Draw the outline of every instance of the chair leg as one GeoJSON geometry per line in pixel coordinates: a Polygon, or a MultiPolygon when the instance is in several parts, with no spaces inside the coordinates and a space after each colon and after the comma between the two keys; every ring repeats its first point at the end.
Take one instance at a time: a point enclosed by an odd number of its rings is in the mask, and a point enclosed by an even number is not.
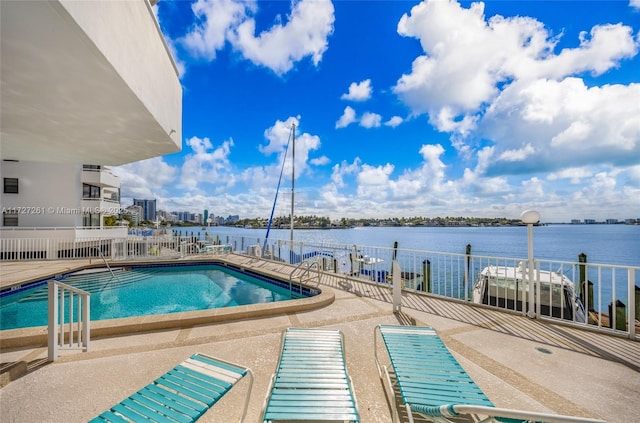
{"type": "Polygon", "coordinates": [[[390,377],[388,369],[385,365],[384,370],[386,382],[387,382],[386,386],[388,389],[390,394],[388,397],[390,403],[392,414],[392,420],[394,423],[398,423],[400,422],[398,413],[396,407],[396,398],[395,393],[393,388],[393,384],[390,377]]]}

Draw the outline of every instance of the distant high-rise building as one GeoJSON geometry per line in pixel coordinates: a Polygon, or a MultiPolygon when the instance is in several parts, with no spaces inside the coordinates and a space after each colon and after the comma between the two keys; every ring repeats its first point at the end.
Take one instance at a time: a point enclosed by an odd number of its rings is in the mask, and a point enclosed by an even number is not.
{"type": "Polygon", "coordinates": [[[155,221],[156,217],[156,200],[151,200],[133,199],[133,205],[142,207],[142,220],[155,221]]]}
{"type": "Polygon", "coordinates": [[[209,212],[206,208],[204,211],[204,217],[203,222],[204,224],[208,224],[209,214],[209,212]]]}

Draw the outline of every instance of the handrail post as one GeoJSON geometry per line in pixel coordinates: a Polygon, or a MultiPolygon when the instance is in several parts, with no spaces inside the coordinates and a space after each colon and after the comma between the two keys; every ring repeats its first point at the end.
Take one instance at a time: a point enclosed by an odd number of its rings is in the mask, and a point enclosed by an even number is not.
{"type": "Polygon", "coordinates": [[[58,333],[57,329],[58,315],[58,285],[53,281],[48,281],[48,299],[49,297],[48,306],[48,361],[54,361],[58,354],[58,333]]]}
{"type": "Polygon", "coordinates": [[[90,299],[89,295],[82,295],[82,337],[83,351],[87,352],[90,348],[90,299]]]}
{"type": "Polygon", "coordinates": [[[469,286],[469,278],[471,258],[471,244],[466,244],[465,256],[464,279],[464,300],[468,302],[469,286]]]}
{"type": "Polygon", "coordinates": [[[635,319],[636,313],[635,306],[636,308],[635,294],[636,287],[635,282],[635,273],[633,269],[629,268],[628,271],[628,296],[629,300],[628,315],[627,322],[628,320],[628,327],[629,339],[634,339],[636,334],[635,319]]]}
{"type": "MultiPolygon", "coordinates": [[[[540,318],[541,314],[541,277],[540,268],[541,264],[539,260],[536,260],[534,265],[535,269],[535,286],[535,318],[540,318]]],[[[575,311],[575,306],[574,309],[575,311]]]]}
{"type": "Polygon", "coordinates": [[[393,313],[401,312],[401,269],[397,261],[393,259],[392,264],[392,278],[393,308],[393,313]]]}

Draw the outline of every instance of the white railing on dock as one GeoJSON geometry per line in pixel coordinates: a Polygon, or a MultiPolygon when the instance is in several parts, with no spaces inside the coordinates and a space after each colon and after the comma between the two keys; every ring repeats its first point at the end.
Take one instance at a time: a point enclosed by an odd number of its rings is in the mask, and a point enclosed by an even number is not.
{"type": "Polygon", "coordinates": [[[304,242],[274,239],[266,243],[258,237],[205,235],[207,236],[150,235],[146,233],[122,238],[66,240],[27,238],[19,239],[0,239],[0,260],[94,259],[103,256],[110,261],[164,258],[181,258],[198,254],[198,246],[208,243],[218,246],[222,245],[238,254],[257,254],[258,249],[251,246],[263,246],[259,254],[264,259],[297,265],[306,260],[315,260],[321,272],[391,288],[393,278],[391,263],[396,260],[400,268],[400,281],[403,290],[428,295],[444,297],[467,303],[483,303],[476,298],[474,302],[474,288],[482,276],[483,269],[518,269],[524,277],[517,279],[514,289],[496,288],[492,300],[479,305],[527,315],[528,310],[532,317],[577,325],[640,340],[640,267],[591,263],[566,261],[534,260],[534,302],[529,304],[528,259],[472,255],[469,251],[460,254],[384,247],[339,244],[323,242],[304,242]],[[538,283],[545,274],[547,278],[560,278],[559,290],[566,291],[573,284],[573,295],[559,294],[556,299],[552,288],[539,288],[545,284],[538,283]],[[549,299],[545,307],[536,298],[549,299]],[[580,311],[579,303],[585,307],[580,311]]]}
{"type": "Polygon", "coordinates": [[[90,347],[90,293],[51,279],[48,283],[48,361],[54,361],[58,356],[60,350],[77,350],[88,351],[90,347]]]}
{"type": "MultiPolygon", "coordinates": [[[[524,258],[509,258],[473,255],[469,253],[456,254],[430,251],[366,246],[280,240],[274,240],[265,246],[263,258],[295,265],[309,259],[322,257],[322,271],[340,275],[345,278],[354,278],[391,289],[393,276],[390,263],[397,260],[400,270],[400,281],[403,290],[428,295],[433,295],[525,315],[531,309],[531,317],[569,324],[639,340],[640,316],[640,288],[636,284],[640,279],[640,267],[579,262],[534,260],[534,303],[529,305],[528,261],[524,258]],[[502,288],[502,296],[497,295],[493,304],[484,304],[472,295],[484,269],[491,268],[517,269],[524,276],[517,284],[517,290],[502,288]],[[544,283],[545,278],[559,281],[553,288],[544,283]]],[[[252,237],[217,236],[218,241],[231,245],[236,252],[243,253],[249,245],[263,245],[263,241],[252,237]]]]}

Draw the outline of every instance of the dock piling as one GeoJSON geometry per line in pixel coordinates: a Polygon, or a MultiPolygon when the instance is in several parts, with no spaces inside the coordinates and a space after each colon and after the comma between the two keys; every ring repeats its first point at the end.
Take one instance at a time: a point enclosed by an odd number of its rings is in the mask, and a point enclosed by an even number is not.
{"type": "Polygon", "coordinates": [[[613,302],[609,304],[609,327],[613,329],[626,331],[626,305],[619,300],[615,301],[615,308],[613,302]],[[613,326],[615,321],[615,327],[613,326]]]}
{"type": "Polygon", "coordinates": [[[593,283],[587,279],[587,256],[584,252],[578,255],[578,262],[583,264],[579,264],[580,297],[588,311],[593,310],[594,308],[593,283]]]}
{"type": "Polygon", "coordinates": [[[431,265],[429,260],[425,259],[423,262],[423,276],[422,291],[425,292],[431,292],[431,265]]]}

